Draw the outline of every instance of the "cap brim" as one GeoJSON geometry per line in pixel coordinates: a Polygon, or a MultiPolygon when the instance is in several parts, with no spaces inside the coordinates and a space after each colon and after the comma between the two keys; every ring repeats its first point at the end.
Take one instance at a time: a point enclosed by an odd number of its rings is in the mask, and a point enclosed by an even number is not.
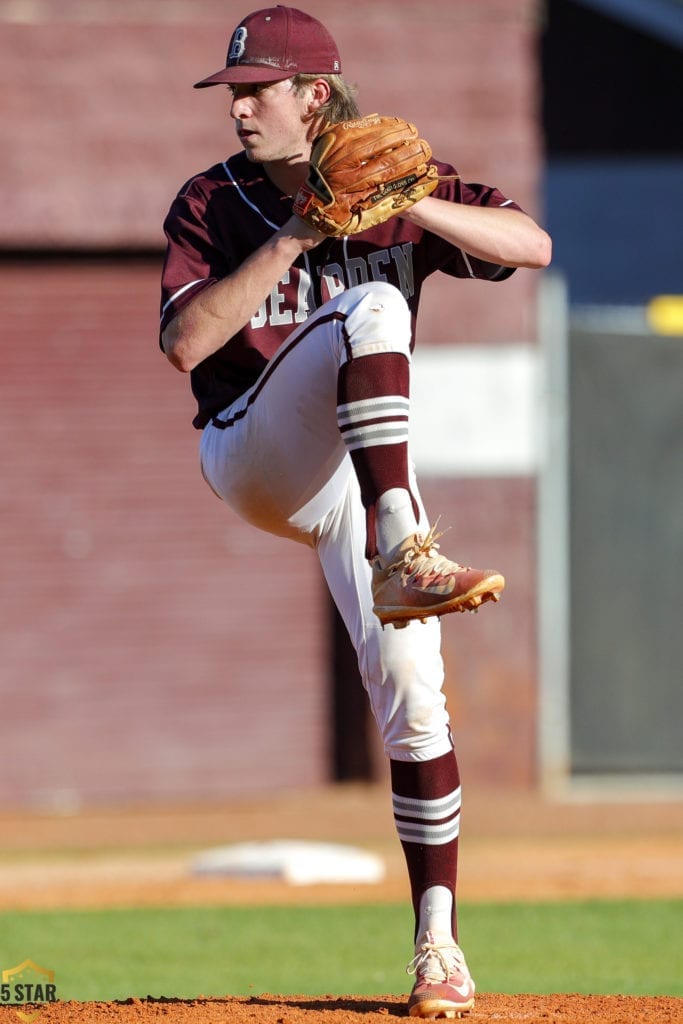
{"type": "Polygon", "coordinates": [[[212,75],[194,84],[193,88],[203,88],[215,85],[282,81],[294,76],[297,71],[285,71],[264,65],[242,65],[224,68],[212,75]]]}

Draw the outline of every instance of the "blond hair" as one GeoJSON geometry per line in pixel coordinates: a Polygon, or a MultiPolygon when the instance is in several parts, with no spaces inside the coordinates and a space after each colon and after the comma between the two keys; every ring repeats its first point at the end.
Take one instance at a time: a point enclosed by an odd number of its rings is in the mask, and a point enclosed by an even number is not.
{"type": "Polygon", "coordinates": [[[330,89],[330,96],[326,103],[322,105],[316,113],[329,123],[336,123],[357,118],[361,115],[356,100],[356,87],[345,81],[340,74],[297,74],[292,78],[294,90],[299,93],[316,80],[323,79],[328,82],[330,89]]]}

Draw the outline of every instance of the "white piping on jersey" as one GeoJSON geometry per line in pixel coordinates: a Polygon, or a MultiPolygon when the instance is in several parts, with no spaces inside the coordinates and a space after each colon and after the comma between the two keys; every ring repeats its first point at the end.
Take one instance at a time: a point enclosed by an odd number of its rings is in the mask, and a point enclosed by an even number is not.
{"type": "Polygon", "coordinates": [[[308,254],[308,250],[304,250],[303,255],[305,267],[305,271],[309,282],[309,296],[310,304],[314,307],[307,309],[309,315],[315,312],[315,301],[313,297],[313,289],[312,285],[313,279],[308,254]]]}
{"type": "Polygon", "coordinates": [[[474,278],[475,276],[471,265],[469,259],[468,255],[462,248],[460,251],[468,271],[470,278],[474,278]]]}
{"type": "Polygon", "coordinates": [[[162,318],[167,308],[181,295],[190,288],[207,279],[205,278],[201,279],[197,279],[188,283],[183,286],[171,296],[163,306],[161,314],[162,318]]]}
{"type": "Polygon", "coordinates": [[[277,231],[280,226],[271,222],[254,203],[249,200],[233,176],[227,162],[223,162],[222,165],[228,177],[236,188],[241,199],[252,209],[271,227],[277,231]]]}
{"type": "MultiPolygon", "coordinates": [[[[236,181],[226,161],[222,163],[223,167],[227,176],[235,187],[241,199],[263,219],[267,224],[275,230],[279,230],[279,226],[268,220],[255,204],[248,199],[236,181]]],[[[192,281],[182,287],[170,297],[164,305],[162,311],[162,318],[167,308],[171,304],[188,289],[206,279],[205,278],[192,281]]]]}

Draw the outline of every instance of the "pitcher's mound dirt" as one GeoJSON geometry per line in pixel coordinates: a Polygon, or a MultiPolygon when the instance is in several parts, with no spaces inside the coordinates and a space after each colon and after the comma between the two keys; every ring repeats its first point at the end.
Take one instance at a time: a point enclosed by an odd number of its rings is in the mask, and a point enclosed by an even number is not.
{"type": "MultiPolygon", "coordinates": [[[[251,1024],[386,1024],[387,1018],[406,1017],[405,1000],[395,996],[360,997],[354,996],[334,997],[279,996],[266,994],[252,997],[185,1000],[167,999],[130,999],[123,1002],[65,1002],[45,1006],[38,1018],[41,1024],[157,1024],[251,1024]]],[[[464,1019],[465,1024],[484,1022],[523,1022],[527,1024],[670,1024],[679,1024],[683,1018],[683,1000],[663,997],[583,996],[579,995],[527,996],[482,995],[477,998],[475,1010],[464,1019]]],[[[19,1020],[8,1007],[0,1010],[0,1024],[18,1024],[19,1020]]]]}

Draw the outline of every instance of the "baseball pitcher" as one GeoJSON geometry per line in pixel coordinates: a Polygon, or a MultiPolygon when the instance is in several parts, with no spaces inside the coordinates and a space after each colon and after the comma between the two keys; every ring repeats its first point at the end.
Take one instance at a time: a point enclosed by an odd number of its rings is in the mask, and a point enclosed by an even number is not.
{"type": "Polygon", "coordinates": [[[244,520],[269,533],[313,547],[355,649],[363,682],[389,760],[394,818],[407,863],[415,917],[410,1014],[417,1017],[460,1016],[473,1008],[475,987],[458,942],[455,891],[461,797],[459,774],[443,691],[439,617],[497,601],[505,585],[501,573],[462,565],[440,553],[437,532],[422,502],[409,451],[410,378],[414,328],[423,281],[437,270],[460,280],[504,281],[518,267],[541,268],[550,261],[550,238],[526,213],[494,187],[464,182],[452,165],[437,160],[415,126],[396,116],[360,113],[333,38],[318,20],[297,9],[279,6],[249,13],[231,33],[225,67],[195,85],[225,87],[238,144],[236,154],[187,180],[173,202],[164,225],[168,244],[162,279],[161,346],[172,365],[189,375],[196,400],[202,473],[209,487],[244,520]]]}

